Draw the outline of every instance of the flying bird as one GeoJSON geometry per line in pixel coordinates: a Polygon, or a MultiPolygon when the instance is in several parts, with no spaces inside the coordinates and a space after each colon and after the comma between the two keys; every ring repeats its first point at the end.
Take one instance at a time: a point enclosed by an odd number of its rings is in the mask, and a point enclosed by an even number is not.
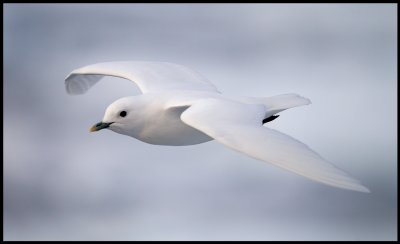
{"type": "Polygon", "coordinates": [[[293,107],[311,104],[310,100],[295,94],[286,94],[269,97],[231,97],[225,96],[211,83],[203,76],[197,72],[184,66],[172,63],[164,62],[125,61],[121,62],[109,62],[90,65],[72,71],[65,79],[66,92],[70,94],[83,94],[105,76],[112,76],[126,79],[135,83],[143,94],[139,95],[120,98],[107,107],[103,120],[90,128],[91,132],[108,129],[117,133],[133,137],[148,144],[178,146],[193,145],[215,140],[232,149],[238,151],[256,159],[270,163],[315,181],[336,187],[368,193],[369,189],[345,172],[323,158],[303,143],[285,134],[269,128],[263,125],[279,117],[278,113],[293,107]]]}

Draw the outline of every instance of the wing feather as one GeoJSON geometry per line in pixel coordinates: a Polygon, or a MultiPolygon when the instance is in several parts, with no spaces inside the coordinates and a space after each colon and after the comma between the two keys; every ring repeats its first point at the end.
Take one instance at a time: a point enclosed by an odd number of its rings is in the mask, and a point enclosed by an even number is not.
{"type": "Polygon", "coordinates": [[[342,170],[336,167],[311,149],[303,143],[289,136],[275,130],[267,128],[262,126],[262,121],[265,115],[268,112],[264,105],[245,104],[233,101],[212,98],[198,101],[181,114],[181,118],[183,122],[203,132],[228,147],[235,150],[257,159],[268,162],[280,167],[316,181],[333,186],[346,189],[364,192],[370,191],[358,181],[342,170]]]}
{"type": "Polygon", "coordinates": [[[164,91],[169,90],[190,90],[214,92],[219,93],[213,84],[212,84],[204,77],[195,71],[184,66],[172,63],[162,62],[128,61],[123,62],[112,62],[100,63],[87,66],[74,70],[66,77],[65,81],[66,91],[70,94],[82,94],[89,90],[94,85],[105,76],[111,76],[118,77],[130,80],[137,84],[139,88],[143,93],[164,91]]]}

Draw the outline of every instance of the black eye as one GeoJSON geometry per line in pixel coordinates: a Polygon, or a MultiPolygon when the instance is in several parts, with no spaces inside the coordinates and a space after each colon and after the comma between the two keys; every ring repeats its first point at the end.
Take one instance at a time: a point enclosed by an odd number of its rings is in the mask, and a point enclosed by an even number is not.
{"type": "Polygon", "coordinates": [[[121,117],[125,117],[127,114],[127,112],[125,111],[121,111],[120,114],[121,117]]]}

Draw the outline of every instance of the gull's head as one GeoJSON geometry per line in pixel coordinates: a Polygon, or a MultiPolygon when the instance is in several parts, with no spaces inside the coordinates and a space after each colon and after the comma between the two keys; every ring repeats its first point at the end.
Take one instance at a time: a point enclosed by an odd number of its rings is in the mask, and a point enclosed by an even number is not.
{"type": "Polygon", "coordinates": [[[90,131],[93,132],[101,130],[106,128],[118,133],[123,134],[129,135],[130,133],[140,121],[138,118],[138,105],[136,97],[125,97],[120,99],[119,99],[114,102],[108,106],[106,110],[103,118],[101,122],[97,123],[90,128],[90,131]]]}

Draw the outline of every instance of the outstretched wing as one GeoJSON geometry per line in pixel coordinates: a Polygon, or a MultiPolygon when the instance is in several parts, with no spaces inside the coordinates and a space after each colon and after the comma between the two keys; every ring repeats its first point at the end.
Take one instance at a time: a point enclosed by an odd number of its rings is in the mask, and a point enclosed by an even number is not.
{"type": "Polygon", "coordinates": [[[369,192],[369,190],[356,180],[343,171],[337,168],[328,162],[315,152],[311,150],[308,146],[289,136],[272,129],[261,126],[267,112],[264,105],[254,105],[219,99],[212,98],[198,101],[181,114],[181,118],[183,122],[203,132],[226,146],[260,160],[265,161],[313,180],[333,186],[356,191],[369,192]]]}
{"type": "Polygon", "coordinates": [[[99,81],[103,76],[111,76],[118,77],[130,80],[137,84],[140,90],[144,93],[171,90],[193,90],[213,92],[219,93],[215,87],[204,77],[198,73],[184,66],[176,64],[164,62],[127,61],[122,62],[112,62],[100,63],[87,66],[74,70],[66,77],[65,81],[66,89],[69,94],[83,94],[99,81]]]}

